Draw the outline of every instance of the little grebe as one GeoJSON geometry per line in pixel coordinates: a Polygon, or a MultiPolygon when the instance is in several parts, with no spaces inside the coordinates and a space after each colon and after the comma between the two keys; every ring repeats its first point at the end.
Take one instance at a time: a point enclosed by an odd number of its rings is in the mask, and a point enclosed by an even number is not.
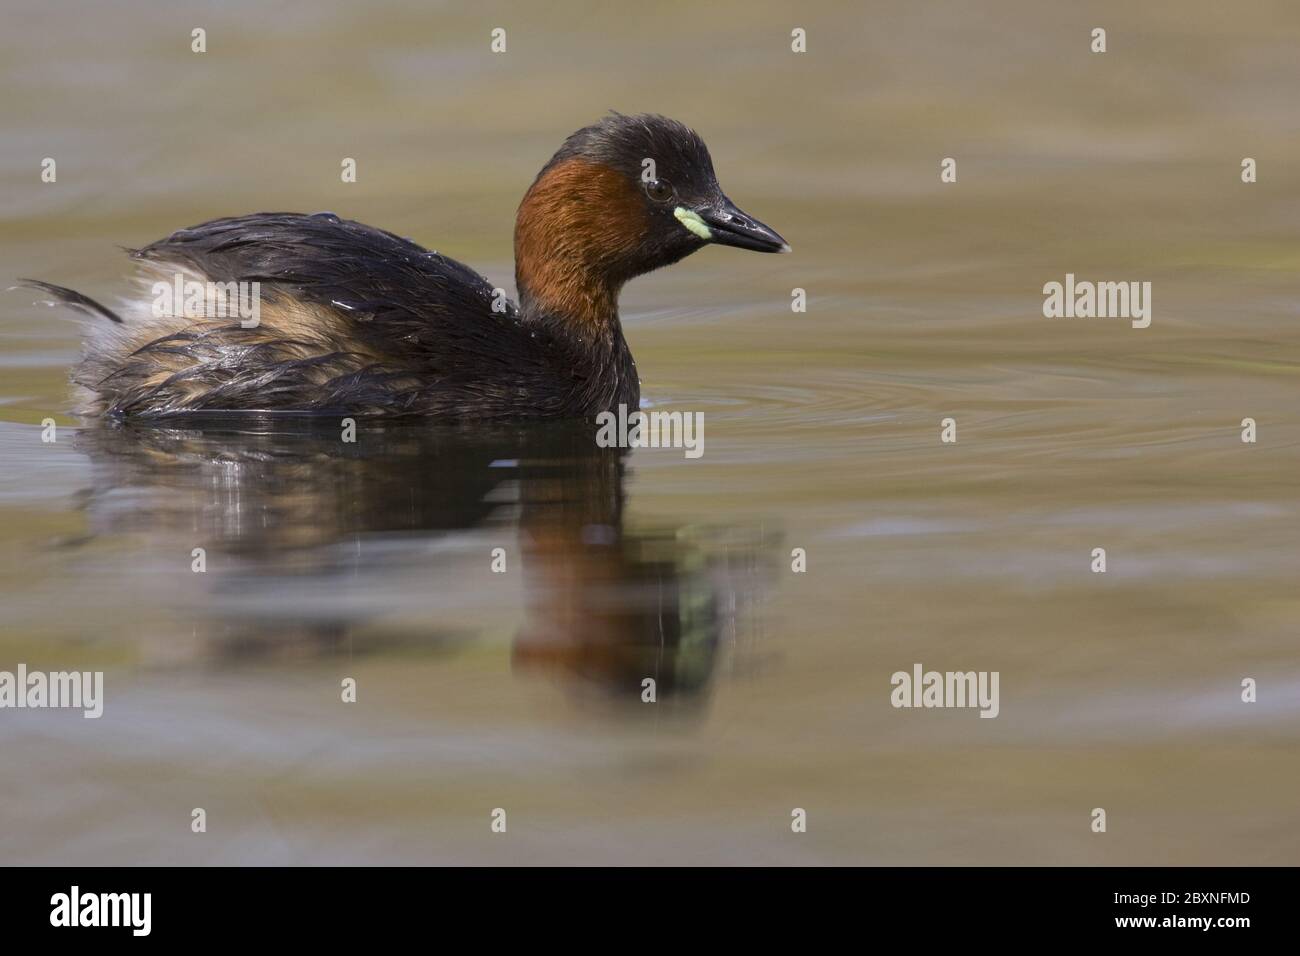
{"type": "Polygon", "coordinates": [[[518,306],[469,267],[393,234],[330,214],[263,213],[204,222],[131,253],[141,266],[142,291],[120,315],[79,293],[43,282],[28,283],[95,317],[74,376],[81,414],[151,417],[222,411],[342,411],[362,415],[427,415],[450,420],[583,417],[640,403],[638,374],[621,328],[616,301],[625,282],[715,243],[764,252],[789,251],[779,234],[736,208],[718,186],[707,147],[693,130],[659,115],[613,115],[570,136],[541,171],[519,206],[514,241],[518,306]],[[175,281],[178,291],[189,283],[242,283],[261,292],[255,328],[223,309],[158,308],[159,293],[175,281]]]}

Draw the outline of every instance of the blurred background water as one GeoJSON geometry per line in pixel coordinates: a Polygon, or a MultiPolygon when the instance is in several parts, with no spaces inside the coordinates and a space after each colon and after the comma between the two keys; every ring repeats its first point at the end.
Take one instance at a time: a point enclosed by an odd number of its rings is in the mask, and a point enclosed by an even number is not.
{"type": "Polygon", "coordinates": [[[127,270],[121,251],[211,217],[268,209],[333,210],[436,247],[510,289],[513,209],[562,137],[608,110],[665,112],[703,133],[727,193],[791,240],[794,255],[768,258],[712,248],[626,289],[622,316],[651,403],[706,414],[706,454],[601,452],[574,430],[363,429],[355,446],[322,431],[254,421],[165,429],[83,427],[65,416],[78,327],[18,290],[0,294],[0,669],[104,669],[106,714],[0,710],[0,863],[1296,863],[1298,859],[1300,420],[1296,281],[1300,231],[1300,11],[1287,2],[534,4],[132,3],[89,7],[8,0],[0,40],[0,282],[32,275],[111,299],[127,270]],[[891,709],[889,677],[912,666],[1001,671],[1001,715],[891,709]],[[1065,276],[1153,282],[1154,324],[1043,318],[1041,288],[1065,276]],[[640,703],[640,677],[658,679],[659,703],[640,703]],[[1091,808],[1108,809],[1109,833],[1089,832],[1091,808]],[[1259,703],[1240,703],[1241,678],[1259,681],[1259,703]],[[958,420],[958,443],[939,443],[940,419],[958,420]],[[208,811],[208,834],[190,833],[191,807],[208,811]],[[790,833],[791,808],[808,810],[808,833],[790,833]],[[1088,52],[1095,26],[1108,29],[1108,53],[1088,52]],[[1108,573],[1090,573],[1092,548],[1108,549],[1108,573]],[[1259,422],[1258,444],[1239,441],[1244,416],[1259,422]],[[358,182],[339,182],[342,158],[358,160],[358,182]],[[488,830],[495,807],[508,810],[508,834],[488,830]],[[357,703],[340,703],[340,680],[357,679],[357,703]],[[808,290],[807,314],[790,312],[792,288],[808,290]],[[208,53],[189,52],[193,28],[207,29],[208,53]],[[939,160],[952,156],[959,181],[940,183],[939,160]],[[808,550],[808,573],[790,573],[794,547],[808,550]],[[1259,182],[1240,182],[1245,156],[1259,161],[1259,182]],[[494,27],[507,30],[507,54],[488,51],[494,27]],[[790,52],[792,28],[807,30],[808,53],[790,52]],[[45,156],[57,158],[57,184],[38,177],[45,156]],[[41,443],[44,418],[60,422],[57,443],[41,443]],[[191,572],[192,548],[207,549],[207,573],[191,572]],[[506,549],[508,573],[490,572],[495,547],[506,549]]]}

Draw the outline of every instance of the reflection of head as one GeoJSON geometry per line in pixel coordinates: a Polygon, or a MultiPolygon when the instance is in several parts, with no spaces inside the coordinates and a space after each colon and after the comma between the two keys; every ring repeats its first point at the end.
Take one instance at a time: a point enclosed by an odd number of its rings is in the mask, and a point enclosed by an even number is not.
{"type": "Polygon", "coordinates": [[[532,598],[528,623],[514,642],[514,662],[523,670],[541,669],[597,687],[632,704],[641,700],[650,678],[656,698],[692,696],[705,689],[712,675],[718,644],[721,619],[717,590],[703,551],[671,531],[608,535],[587,533],[587,542],[574,543],[571,529],[525,526],[532,543],[526,550],[532,598]]]}

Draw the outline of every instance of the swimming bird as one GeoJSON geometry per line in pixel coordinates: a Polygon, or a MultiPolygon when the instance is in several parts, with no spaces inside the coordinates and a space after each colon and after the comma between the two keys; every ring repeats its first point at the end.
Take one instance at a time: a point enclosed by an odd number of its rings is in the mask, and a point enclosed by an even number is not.
{"type": "Polygon", "coordinates": [[[715,244],[768,253],[790,251],[781,235],[733,205],[717,182],[708,148],[693,129],[663,116],[613,114],[570,135],[534,180],[518,208],[514,239],[517,304],[471,268],[410,240],[330,213],[261,213],[204,222],[130,253],[139,268],[140,289],[117,312],[71,289],[28,279],[26,283],[91,316],[81,360],[72,374],[80,415],[145,418],[248,411],[336,412],[460,420],[577,418],[639,405],[640,380],[619,319],[618,298],[625,282],[715,244]],[[251,312],[237,308],[247,297],[258,304],[251,312]]]}

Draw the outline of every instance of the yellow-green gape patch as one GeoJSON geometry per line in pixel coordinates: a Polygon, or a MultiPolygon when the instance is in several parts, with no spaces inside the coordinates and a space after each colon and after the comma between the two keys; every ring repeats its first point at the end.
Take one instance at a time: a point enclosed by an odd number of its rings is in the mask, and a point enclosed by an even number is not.
{"type": "Polygon", "coordinates": [[[679,206],[674,209],[674,216],[688,230],[704,240],[711,240],[712,232],[702,218],[695,211],[679,206]]]}

